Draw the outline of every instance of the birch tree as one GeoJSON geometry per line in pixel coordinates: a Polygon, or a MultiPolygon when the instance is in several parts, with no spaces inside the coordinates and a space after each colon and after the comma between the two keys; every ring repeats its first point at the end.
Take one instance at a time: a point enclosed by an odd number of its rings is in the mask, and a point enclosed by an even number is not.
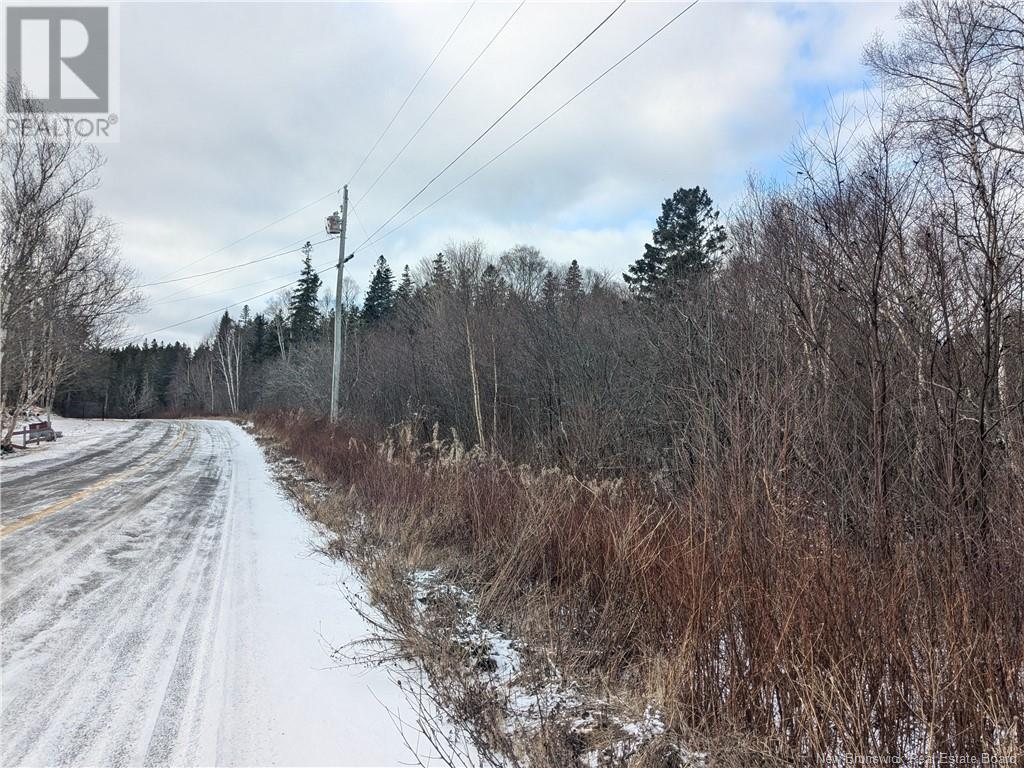
{"type": "Polygon", "coordinates": [[[241,373],[242,351],[244,345],[241,330],[226,311],[221,319],[220,324],[212,345],[215,352],[220,373],[223,379],[230,413],[236,415],[239,411],[241,380],[241,373]]]}
{"type": "Polygon", "coordinates": [[[7,447],[16,421],[36,407],[50,408],[57,387],[80,366],[84,349],[111,340],[127,312],[139,306],[139,296],[132,288],[134,273],[120,260],[113,223],[96,213],[88,195],[96,186],[102,160],[95,148],[71,138],[42,137],[29,130],[32,119],[20,124],[21,130],[9,127],[0,139],[0,313],[0,409],[6,417],[1,442],[7,447]]]}

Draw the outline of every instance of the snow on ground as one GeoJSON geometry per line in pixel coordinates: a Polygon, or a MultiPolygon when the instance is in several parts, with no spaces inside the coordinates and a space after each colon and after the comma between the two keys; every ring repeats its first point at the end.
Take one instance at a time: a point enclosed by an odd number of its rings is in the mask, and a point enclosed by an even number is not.
{"type": "MultiPolygon", "coordinates": [[[[226,670],[235,669],[239,681],[244,680],[245,706],[252,710],[244,720],[236,716],[229,718],[246,736],[230,740],[235,764],[352,765],[397,764],[411,759],[388,713],[405,710],[405,697],[384,668],[366,670],[333,666],[331,655],[332,648],[364,638],[368,630],[363,620],[343,598],[342,585],[357,579],[349,568],[313,551],[314,531],[284,498],[269,474],[261,451],[252,438],[239,430],[232,430],[236,467],[235,504],[249,513],[237,519],[237,539],[242,545],[236,561],[238,585],[250,584],[246,593],[222,603],[221,624],[232,627],[236,645],[228,650],[226,670]]],[[[227,700],[221,706],[230,708],[239,702],[227,700]]]]}
{"type": "Polygon", "coordinates": [[[350,568],[314,552],[316,533],[271,477],[261,449],[238,425],[218,421],[82,422],[59,420],[64,440],[32,455],[5,461],[1,481],[5,499],[0,533],[0,639],[0,765],[293,765],[392,766],[431,762],[405,696],[388,666],[337,666],[331,651],[370,634],[364,619],[347,602],[341,586],[358,582],[350,568]],[[404,736],[395,725],[396,716],[406,722],[404,736]]]}
{"type": "MultiPolygon", "coordinates": [[[[53,429],[62,433],[62,437],[54,441],[30,444],[22,450],[20,436],[12,438],[17,447],[13,453],[2,455],[2,469],[8,469],[14,466],[34,463],[45,459],[49,461],[72,455],[77,452],[90,449],[116,437],[117,433],[125,431],[132,421],[110,419],[104,420],[69,419],[52,415],[50,419],[53,429]]],[[[27,422],[16,425],[16,432],[27,426],[27,422]]]]}
{"type": "MultiPolygon", "coordinates": [[[[620,765],[634,755],[650,741],[667,733],[662,714],[650,705],[643,712],[631,717],[602,697],[583,690],[549,663],[543,670],[532,669],[526,660],[528,655],[518,641],[482,624],[473,595],[463,588],[447,583],[439,569],[412,572],[410,579],[419,620],[428,621],[432,606],[439,602],[456,609],[457,615],[452,639],[466,650],[472,665],[470,672],[488,683],[503,703],[506,730],[509,734],[537,732],[547,724],[560,720],[571,733],[586,737],[596,733],[604,735],[597,739],[604,746],[583,750],[579,757],[585,766],[620,765]]],[[[682,767],[705,768],[707,754],[685,749],[680,745],[668,745],[664,754],[682,767]]]]}

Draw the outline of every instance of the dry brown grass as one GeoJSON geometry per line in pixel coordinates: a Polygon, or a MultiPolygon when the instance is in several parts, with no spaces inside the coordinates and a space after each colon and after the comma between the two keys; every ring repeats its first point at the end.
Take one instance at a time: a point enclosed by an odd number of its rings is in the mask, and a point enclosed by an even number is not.
{"type": "MultiPolygon", "coordinates": [[[[457,441],[415,446],[404,432],[382,446],[370,446],[325,422],[298,414],[258,415],[257,426],[303,463],[308,473],[355,500],[348,508],[361,514],[360,535],[389,552],[390,565],[441,566],[473,586],[483,613],[548,651],[568,674],[604,684],[659,708],[671,732],[746,765],[777,759],[808,764],[839,753],[900,757],[910,765],[938,754],[1019,756],[1024,750],[1024,639],[1021,634],[1024,594],[1019,587],[1024,551],[1018,530],[992,540],[982,568],[966,559],[953,541],[937,538],[897,542],[882,552],[857,548],[814,519],[799,500],[778,497],[768,477],[722,481],[683,499],[648,481],[587,482],[557,471],[536,472],[478,454],[464,455],[457,441]]],[[[665,764],[637,755],[636,765],[665,764]]]]}

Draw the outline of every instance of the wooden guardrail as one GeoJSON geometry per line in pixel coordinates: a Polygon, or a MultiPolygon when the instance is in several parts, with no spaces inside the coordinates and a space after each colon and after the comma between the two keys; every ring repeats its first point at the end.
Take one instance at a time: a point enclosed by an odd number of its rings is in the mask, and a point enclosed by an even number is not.
{"type": "Polygon", "coordinates": [[[51,422],[47,421],[42,421],[28,424],[27,428],[12,432],[12,438],[19,436],[22,438],[22,447],[26,447],[30,443],[48,442],[56,440],[61,434],[52,428],[51,422]]]}

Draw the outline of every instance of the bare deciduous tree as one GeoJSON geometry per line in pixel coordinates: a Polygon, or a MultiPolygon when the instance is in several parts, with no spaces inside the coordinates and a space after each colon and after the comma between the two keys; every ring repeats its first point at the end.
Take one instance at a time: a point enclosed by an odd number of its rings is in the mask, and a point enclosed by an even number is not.
{"type": "Polygon", "coordinates": [[[0,345],[3,384],[0,388],[0,409],[4,414],[3,444],[8,444],[17,419],[34,407],[50,408],[58,386],[82,365],[82,353],[90,347],[111,342],[125,314],[139,304],[139,295],[131,289],[134,273],[120,260],[113,224],[96,213],[87,195],[96,186],[101,159],[94,148],[70,138],[43,136],[33,132],[27,120],[20,131],[9,128],[0,139],[2,230],[0,237],[0,345]]]}

